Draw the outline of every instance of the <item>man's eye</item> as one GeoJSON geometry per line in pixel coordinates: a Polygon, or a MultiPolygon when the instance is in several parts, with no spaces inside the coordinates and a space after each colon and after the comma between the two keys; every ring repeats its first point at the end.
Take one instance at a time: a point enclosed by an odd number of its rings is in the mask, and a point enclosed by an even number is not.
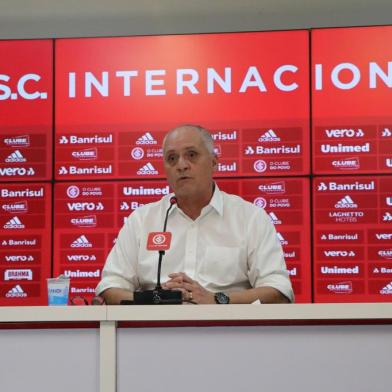
{"type": "Polygon", "coordinates": [[[176,161],[177,160],[175,155],[170,155],[166,157],[166,161],[170,164],[174,164],[176,161]]]}
{"type": "Polygon", "coordinates": [[[199,154],[195,151],[189,151],[188,154],[187,153],[189,159],[195,159],[198,155],[199,154]]]}

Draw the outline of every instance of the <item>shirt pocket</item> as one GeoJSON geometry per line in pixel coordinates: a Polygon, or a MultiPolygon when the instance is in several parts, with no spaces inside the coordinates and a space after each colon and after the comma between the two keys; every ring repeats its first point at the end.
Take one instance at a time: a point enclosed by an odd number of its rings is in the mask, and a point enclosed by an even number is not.
{"type": "Polygon", "coordinates": [[[205,255],[200,266],[199,272],[199,276],[206,286],[217,289],[231,286],[232,285],[247,280],[247,271],[245,253],[244,249],[237,247],[210,246],[206,248],[205,255]]]}

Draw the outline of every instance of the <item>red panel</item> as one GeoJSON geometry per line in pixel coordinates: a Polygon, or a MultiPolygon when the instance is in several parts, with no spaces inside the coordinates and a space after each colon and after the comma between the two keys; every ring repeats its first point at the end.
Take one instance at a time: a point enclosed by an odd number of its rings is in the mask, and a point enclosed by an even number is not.
{"type": "Polygon", "coordinates": [[[1,245],[0,260],[0,305],[12,306],[17,305],[47,305],[46,278],[50,277],[51,265],[51,213],[52,209],[51,184],[43,183],[33,184],[0,184],[0,241],[1,245]]]}
{"type": "Polygon", "coordinates": [[[392,187],[392,178],[381,176],[368,177],[364,176],[351,177],[318,178],[314,180],[313,199],[314,259],[314,296],[315,302],[384,302],[392,300],[392,271],[391,267],[392,255],[392,208],[389,203],[392,187]]]}
{"type": "Polygon", "coordinates": [[[244,176],[303,174],[309,173],[309,121],[308,32],[304,31],[170,36],[83,39],[68,39],[56,41],[56,149],[58,159],[55,166],[56,179],[88,178],[164,178],[161,144],[165,131],[181,123],[199,123],[210,129],[217,144],[217,152],[221,159],[217,176],[240,175],[244,176]]]}
{"type": "Polygon", "coordinates": [[[52,158],[53,76],[53,40],[15,40],[13,41],[0,41],[0,99],[1,103],[0,108],[0,175],[3,181],[44,180],[49,180],[52,176],[52,158]]]}
{"type": "Polygon", "coordinates": [[[313,99],[312,106],[313,128],[313,168],[315,174],[338,174],[349,175],[363,173],[392,173],[392,118],[390,104],[392,97],[392,75],[388,69],[392,53],[391,43],[392,37],[392,26],[383,27],[312,30],[312,45],[313,99]]]}

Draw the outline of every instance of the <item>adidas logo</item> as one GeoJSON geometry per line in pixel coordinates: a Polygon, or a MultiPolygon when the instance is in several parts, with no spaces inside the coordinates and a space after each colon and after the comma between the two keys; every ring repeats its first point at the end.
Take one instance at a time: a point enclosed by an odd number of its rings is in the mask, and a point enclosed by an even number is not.
{"type": "Polygon", "coordinates": [[[152,145],[152,144],[156,145],[157,143],[157,142],[153,137],[150,132],[146,132],[145,134],[140,137],[136,140],[136,144],[141,145],[148,145],[146,144],[152,145]]]}
{"type": "Polygon", "coordinates": [[[8,298],[23,298],[27,297],[27,294],[25,293],[20,285],[16,285],[6,293],[5,297],[8,298]]]}
{"type": "Polygon", "coordinates": [[[280,137],[278,137],[274,130],[270,129],[262,135],[258,140],[260,142],[270,142],[281,141],[280,137]]]}
{"type": "Polygon", "coordinates": [[[3,229],[24,229],[25,227],[25,225],[21,222],[19,218],[15,216],[7,222],[5,224],[3,227],[5,228],[3,229]]]}
{"type": "Polygon", "coordinates": [[[147,163],[147,164],[142,167],[137,171],[137,175],[155,175],[159,174],[158,172],[150,162],[147,163]]]}
{"type": "Polygon", "coordinates": [[[70,244],[71,248],[81,248],[81,247],[85,248],[89,247],[90,249],[92,246],[92,245],[88,240],[85,235],[82,235],[70,244]]]}
{"type": "Polygon", "coordinates": [[[354,202],[350,196],[347,195],[344,197],[335,204],[335,208],[358,208],[358,205],[355,203],[354,202]]]}
{"type": "Polygon", "coordinates": [[[22,162],[26,162],[26,160],[19,150],[16,150],[10,154],[5,160],[5,162],[9,163],[22,162]]]}
{"type": "Polygon", "coordinates": [[[392,294],[392,282],[391,282],[385,286],[385,287],[380,290],[380,294],[386,295],[385,294],[389,295],[392,294]]]}
{"type": "Polygon", "coordinates": [[[281,224],[282,224],[282,221],[278,219],[278,218],[274,212],[270,212],[269,215],[269,216],[271,220],[274,225],[281,224]]]}

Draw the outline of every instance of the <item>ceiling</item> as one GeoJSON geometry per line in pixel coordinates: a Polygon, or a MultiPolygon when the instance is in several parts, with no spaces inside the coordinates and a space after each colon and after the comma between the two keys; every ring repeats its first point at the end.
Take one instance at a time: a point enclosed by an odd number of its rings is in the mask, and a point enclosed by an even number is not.
{"type": "Polygon", "coordinates": [[[371,25],[392,24],[392,0],[214,0],[145,0],[141,1],[125,0],[0,0],[0,39],[15,38],[44,38],[67,37],[164,34],[181,33],[243,31],[289,29],[320,27],[371,25]]]}

